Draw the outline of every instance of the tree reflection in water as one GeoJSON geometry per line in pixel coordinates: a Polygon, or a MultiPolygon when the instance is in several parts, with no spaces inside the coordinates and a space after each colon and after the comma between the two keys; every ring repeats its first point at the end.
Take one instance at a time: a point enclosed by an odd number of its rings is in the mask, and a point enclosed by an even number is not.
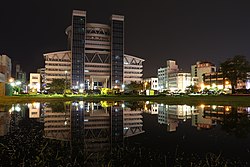
{"type": "Polygon", "coordinates": [[[231,134],[235,135],[237,137],[247,137],[250,132],[250,116],[248,112],[244,108],[240,107],[232,107],[232,111],[229,114],[225,115],[221,123],[222,125],[222,129],[231,134]]]}

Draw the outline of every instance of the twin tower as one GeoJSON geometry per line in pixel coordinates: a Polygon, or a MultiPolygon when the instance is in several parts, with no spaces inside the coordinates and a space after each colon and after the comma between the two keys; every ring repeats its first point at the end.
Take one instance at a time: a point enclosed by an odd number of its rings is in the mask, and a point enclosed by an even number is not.
{"type": "Polygon", "coordinates": [[[91,90],[103,88],[113,88],[122,89],[124,86],[132,81],[141,82],[142,80],[143,64],[144,60],[134,56],[124,54],[124,16],[118,15],[112,15],[109,24],[89,23],[86,22],[86,17],[87,15],[85,11],[73,10],[71,26],[66,29],[66,33],[68,37],[68,51],[63,51],[48,53],[44,54],[45,62],[45,67],[46,83],[51,83],[53,79],[65,79],[70,80],[72,89],[89,89],[91,90]]]}
{"type": "Polygon", "coordinates": [[[124,49],[124,16],[118,15],[111,15],[110,25],[91,23],[86,23],[86,11],[74,10],[72,16],[72,22],[70,26],[66,29],[66,33],[68,36],[69,49],[71,50],[72,58],[71,84],[73,88],[77,88],[80,85],[84,84],[85,89],[91,85],[88,83],[93,81],[93,86],[102,87],[102,86],[114,88],[121,88],[123,82],[124,49]],[[112,75],[107,75],[110,71],[112,75]]]}

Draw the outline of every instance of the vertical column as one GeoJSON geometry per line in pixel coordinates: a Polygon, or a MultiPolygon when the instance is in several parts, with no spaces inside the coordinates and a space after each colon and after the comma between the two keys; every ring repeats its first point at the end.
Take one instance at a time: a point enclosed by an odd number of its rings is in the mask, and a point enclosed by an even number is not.
{"type": "Polygon", "coordinates": [[[112,144],[118,144],[123,141],[123,130],[124,126],[123,128],[124,122],[123,113],[123,109],[121,105],[121,104],[118,103],[118,104],[111,107],[111,140],[112,144]]]}
{"type": "Polygon", "coordinates": [[[107,88],[107,78],[105,78],[105,83],[103,87],[106,88],[107,88]]]}
{"type": "Polygon", "coordinates": [[[85,11],[73,10],[72,19],[72,35],[71,42],[72,62],[72,88],[75,89],[79,89],[78,86],[78,85],[84,84],[85,86],[84,77],[84,71],[85,57],[84,59],[85,51],[85,44],[86,24],[86,13],[85,11]]]}
{"type": "Polygon", "coordinates": [[[111,88],[120,88],[120,90],[123,83],[124,71],[124,57],[124,16],[116,15],[112,15],[111,20],[111,88]]]}

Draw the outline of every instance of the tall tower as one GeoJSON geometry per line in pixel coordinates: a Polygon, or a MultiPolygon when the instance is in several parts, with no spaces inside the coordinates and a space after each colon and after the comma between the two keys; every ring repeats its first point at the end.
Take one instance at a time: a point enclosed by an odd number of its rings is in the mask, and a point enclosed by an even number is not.
{"type": "Polygon", "coordinates": [[[72,72],[72,88],[78,89],[80,85],[84,85],[85,83],[84,77],[85,77],[84,73],[85,59],[84,57],[85,53],[85,46],[86,18],[86,13],[85,11],[73,10],[72,19],[72,35],[71,42],[72,62],[71,68],[72,72]]]}
{"type": "Polygon", "coordinates": [[[123,83],[124,70],[123,65],[124,67],[124,16],[118,15],[112,15],[111,18],[111,88],[121,88],[123,83]]]}

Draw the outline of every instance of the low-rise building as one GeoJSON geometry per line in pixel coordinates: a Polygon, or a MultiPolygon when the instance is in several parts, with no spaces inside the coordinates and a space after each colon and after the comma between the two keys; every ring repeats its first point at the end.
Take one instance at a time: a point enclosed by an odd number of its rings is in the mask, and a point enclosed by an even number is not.
{"type": "Polygon", "coordinates": [[[210,73],[207,73],[203,74],[203,84],[201,88],[202,88],[202,90],[206,88],[207,89],[219,89],[227,91],[231,90],[231,84],[229,80],[227,78],[223,77],[223,76],[222,72],[214,72],[210,73]]]}
{"type": "Polygon", "coordinates": [[[41,84],[41,77],[39,73],[30,73],[30,82],[29,87],[31,92],[40,92],[41,87],[40,82],[41,84]]]}
{"type": "Polygon", "coordinates": [[[150,89],[155,90],[159,90],[158,82],[158,78],[156,77],[150,77],[152,78],[147,78],[143,79],[143,82],[150,85],[150,89]]]}
{"type": "Polygon", "coordinates": [[[186,92],[186,88],[191,85],[191,75],[190,73],[178,72],[176,73],[170,73],[169,76],[169,89],[171,92],[175,92],[184,93],[186,92]]]}
{"type": "Polygon", "coordinates": [[[210,62],[202,62],[198,61],[197,63],[196,61],[196,64],[191,66],[191,74],[192,78],[196,78],[192,80],[197,80],[197,86],[198,86],[202,87],[201,86],[203,83],[203,74],[208,73],[216,72],[216,66],[210,62]]]}
{"type": "Polygon", "coordinates": [[[176,61],[172,60],[167,60],[166,65],[166,67],[159,68],[158,71],[158,86],[160,91],[167,90],[169,90],[169,74],[171,73],[175,73],[179,71],[178,64],[177,66],[176,61]]]}

